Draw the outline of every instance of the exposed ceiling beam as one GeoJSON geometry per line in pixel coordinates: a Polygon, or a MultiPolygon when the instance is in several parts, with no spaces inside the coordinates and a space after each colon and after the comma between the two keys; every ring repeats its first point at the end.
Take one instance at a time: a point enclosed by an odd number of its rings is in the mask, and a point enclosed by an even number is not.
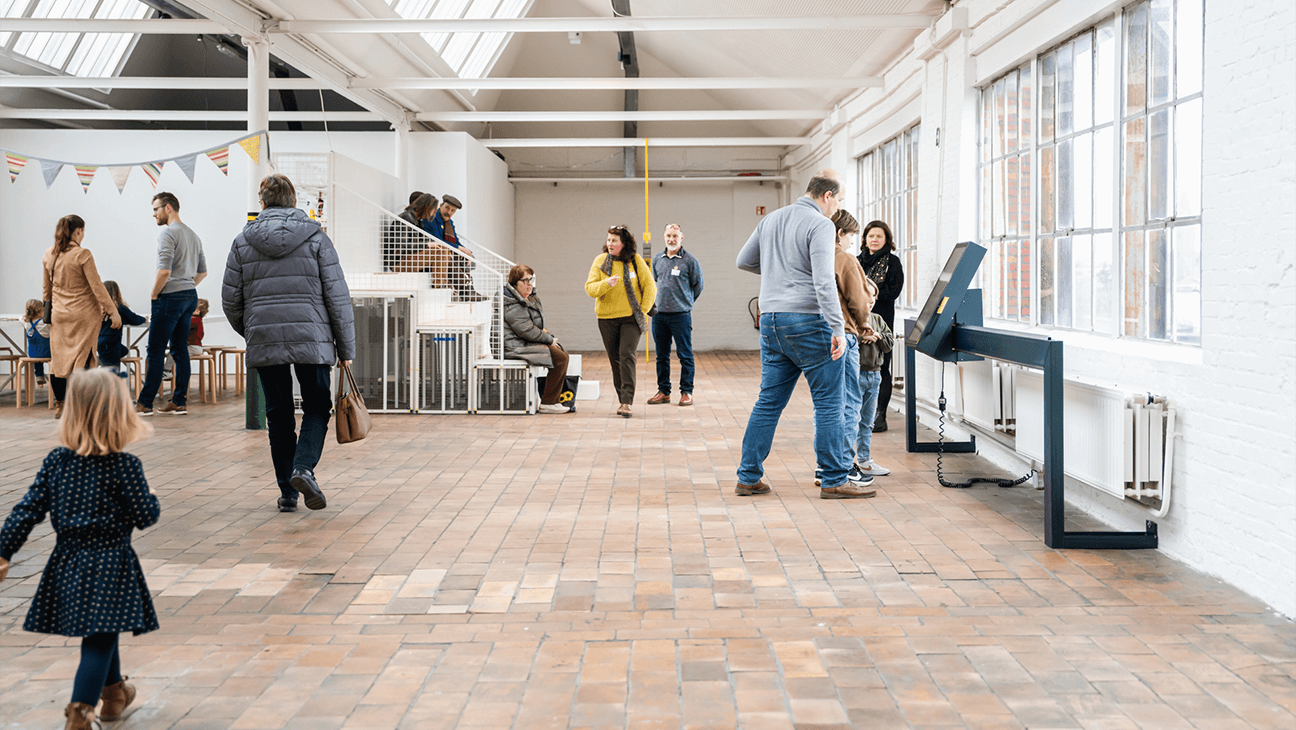
{"type": "MultiPolygon", "coordinates": [[[[28,109],[4,107],[0,109],[0,119],[114,121],[230,121],[247,122],[248,112],[240,110],[136,110],[110,109],[28,109]]],[[[365,122],[382,121],[382,116],[370,111],[300,112],[286,112],[270,111],[270,121],[292,121],[365,122]]]]}
{"type": "Polygon", "coordinates": [[[622,138],[520,138],[478,139],[480,143],[489,148],[562,148],[595,147],[620,148],[628,145],[643,146],[646,140],[650,148],[661,147],[764,147],[803,146],[811,143],[811,139],[798,137],[742,137],[686,138],[682,137],[622,138]]]}
{"type": "Polygon", "coordinates": [[[272,32],[307,33],[403,33],[454,32],[553,33],[584,32],[701,32],[734,31],[859,30],[883,28],[902,28],[921,29],[930,27],[936,15],[918,14],[869,14],[851,16],[713,17],[582,17],[562,18],[528,17],[513,19],[504,18],[416,19],[353,19],[339,20],[307,19],[281,20],[272,32]]]}
{"type": "Polygon", "coordinates": [[[830,110],[808,109],[804,110],[707,110],[601,111],[502,111],[480,112],[425,112],[416,114],[416,121],[454,122],[459,123],[488,122],[499,123],[522,122],[576,122],[721,121],[810,120],[821,120],[831,114],[830,110]]]}
{"type": "Polygon", "coordinates": [[[136,33],[170,35],[225,34],[230,31],[218,22],[202,19],[148,19],[128,20],[61,18],[3,18],[4,31],[27,32],[125,33],[136,33]]]}
{"type": "MultiPolygon", "coordinates": [[[[700,182],[717,183],[756,182],[781,182],[789,180],[788,176],[760,175],[729,175],[725,176],[669,176],[663,177],[651,176],[647,179],[650,183],[663,182],[683,182],[696,183],[700,182]]],[[[543,177],[509,176],[509,182],[555,183],[570,182],[619,182],[642,183],[643,178],[608,177],[594,176],[566,177],[543,177]]]]}
{"type": "MultiPolygon", "coordinates": [[[[718,78],[502,78],[469,79],[449,78],[360,78],[349,79],[344,87],[351,89],[446,89],[539,90],[620,90],[630,88],[645,90],[774,89],[883,88],[884,80],[880,77],[834,78],[766,78],[744,77],[718,78]]],[[[242,77],[82,77],[49,75],[23,76],[0,75],[0,88],[79,88],[241,90],[247,88],[247,79],[242,77]]],[[[302,90],[333,89],[334,84],[312,78],[271,78],[269,88],[302,90]]]]}

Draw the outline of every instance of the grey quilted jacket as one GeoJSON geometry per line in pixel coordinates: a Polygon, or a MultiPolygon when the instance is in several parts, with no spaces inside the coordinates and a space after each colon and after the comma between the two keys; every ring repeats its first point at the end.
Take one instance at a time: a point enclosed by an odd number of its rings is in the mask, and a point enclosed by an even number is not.
{"type": "Polygon", "coordinates": [[[504,337],[504,357],[525,360],[534,365],[553,367],[554,365],[548,345],[555,341],[554,335],[544,331],[544,320],[543,307],[537,295],[533,292],[529,299],[523,299],[513,286],[505,284],[503,299],[504,337]]]}
{"type": "Polygon", "coordinates": [[[334,364],[339,360],[355,359],[354,317],[349,290],[332,241],[301,209],[276,207],[263,210],[235,239],[228,258],[222,286],[223,309],[232,328],[245,339],[249,368],[282,364],[334,364]]]}

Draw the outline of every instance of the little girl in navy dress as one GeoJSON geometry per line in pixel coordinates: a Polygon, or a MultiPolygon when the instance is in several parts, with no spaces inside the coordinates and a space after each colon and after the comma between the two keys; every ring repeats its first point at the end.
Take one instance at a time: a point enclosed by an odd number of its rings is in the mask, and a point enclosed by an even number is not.
{"type": "Polygon", "coordinates": [[[15,507],[0,532],[0,581],[7,576],[11,558],[25,542],[33,527],[49,515],[57,538],[23,626],[26,631],[82,638],[81,656],[70,703],[65,710],[67,730],[93,727],[97,702],[104,700],[100,720],[119,720],[137,693],[121,674],[117,634],[128,630],[137,635],[158,629],[158,622],[144,574],[130,541],[132,530],[152,526],[159,519],[160,505],[146,481],[139,458],[120,450],[152,429],[136,415],[126,382],[105,368],[75,372],[69,381],[66,408],[60,431],[61,446],[49,453],[26,496],[15,507]]]}

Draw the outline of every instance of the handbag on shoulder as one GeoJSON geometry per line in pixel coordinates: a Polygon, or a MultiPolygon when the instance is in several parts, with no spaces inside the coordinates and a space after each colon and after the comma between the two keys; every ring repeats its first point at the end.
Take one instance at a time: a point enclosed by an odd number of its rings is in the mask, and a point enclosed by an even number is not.
{"type": "Polygon", "coordinates": [[[372,424],[371,418],[360,394],[349,365],[341,365],[341,373],[343,377],[339,379],[339,392],[335,407],[335,431],[338,444],[344,444],[362,440],[367,436],[372,424]]]}

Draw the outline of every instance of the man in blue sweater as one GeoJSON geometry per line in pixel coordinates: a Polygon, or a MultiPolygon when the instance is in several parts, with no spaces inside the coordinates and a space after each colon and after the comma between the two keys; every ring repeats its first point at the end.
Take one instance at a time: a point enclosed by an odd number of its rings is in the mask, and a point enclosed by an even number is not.
{"type": "Polygon", "coordinates": [[[682,229],[676,224],[667,224],[664,233],[666,249],[653,257],[652,268],[657,287],[656,314],[652,319],[652,333],[657,350],[656,361],[658,392],[646,402],[650,405],[669,403],[671,391],[670,368],[671,342],[675,343],[681,367],[679,406],[691,406],[693,402],[694,361],[691,343],[691,309],[702,292],[704,284],[700,262],[682,248],[682,229]]]}
{"type": "Polygon", "coordinates": [[[737,267],[761,275],[760,314],[762,385],[744,434],[736,494],[740,496],[766,494],[772,490],[763,478],[763,462],[769,454],[777,424],[801,374],[805,374],[814,403],[816,461],[822,468],[821,499],[867,498],[875,495],[871,478],[851,471],[851,458],[841,446],[846,441],[843,414],[845,330],[835,280],[836,229],[830,218],[841,206],[841,183],[837,172],[827,168],[812,175],[805,196],[764,218],[737,256],[737,267]]]}

